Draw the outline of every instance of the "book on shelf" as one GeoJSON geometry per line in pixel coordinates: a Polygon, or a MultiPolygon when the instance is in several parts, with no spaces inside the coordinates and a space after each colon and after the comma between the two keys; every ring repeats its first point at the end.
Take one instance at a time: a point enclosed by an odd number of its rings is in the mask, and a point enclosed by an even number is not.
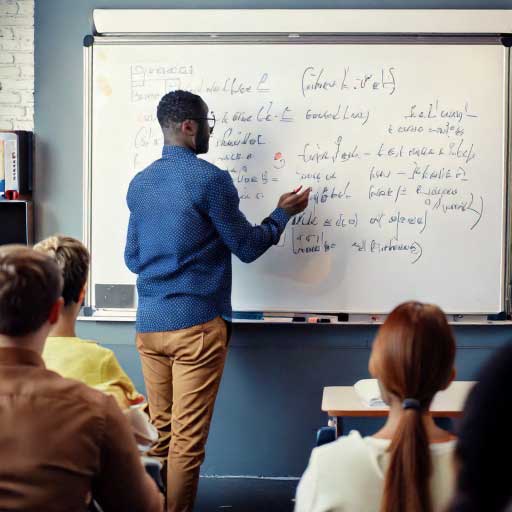
{"type": "Polygon", "coordinates": [[[0,130],[0,197],[7,191],[12,191],[22,194],[30,194],[32,190],[33,158],[33,133],[28,131],[19,130],[7,131],[0,130]]]}

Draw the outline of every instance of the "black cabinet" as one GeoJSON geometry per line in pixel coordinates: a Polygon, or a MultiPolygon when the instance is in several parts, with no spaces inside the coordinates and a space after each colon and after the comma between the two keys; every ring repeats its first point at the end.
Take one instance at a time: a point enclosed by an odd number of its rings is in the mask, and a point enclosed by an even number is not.
{"type": "Polygon", "coordinates": [[[33,209],[31,201],[17,200],[0,200],[0,245],[9,244],[18,244],[31,245],[33,242],[33,209]]]}

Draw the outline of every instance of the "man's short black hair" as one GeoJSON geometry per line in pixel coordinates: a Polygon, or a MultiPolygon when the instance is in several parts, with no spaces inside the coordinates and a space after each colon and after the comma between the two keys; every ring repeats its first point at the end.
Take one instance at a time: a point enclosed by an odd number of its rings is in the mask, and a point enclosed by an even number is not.
{"type": "Polygon", "coordinates": [[[161,127],[169,127],[171,123],[180,123],[188,119],[199,118],[204,115],[203,108],[203,101],[200,96],[187,91],[179,90],[175,90],[164,95],[159,102],[157,109],[157,117],[161,127]]]}

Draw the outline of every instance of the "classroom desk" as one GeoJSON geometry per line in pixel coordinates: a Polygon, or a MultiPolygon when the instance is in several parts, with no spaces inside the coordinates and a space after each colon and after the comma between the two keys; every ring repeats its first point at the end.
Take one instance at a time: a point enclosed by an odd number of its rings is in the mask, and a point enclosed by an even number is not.
{"type": "MultiPolygon", "coordinates": [[[[343,417],[386,417],[388,412],[388,407],[370,407],[365,405],[356,393],[352,386],[333,386],[323,388],[322,410],[328,414],[329,418],[329,426],[336,426],[336,436],[343,434],[343,417]]],[[[442,417],[455,418],[461,416],[465,400],[475,381],[453,381],[446,390],[438,392],[435,396],[430,409],[430,414],[435,417],[442,417]]]]}

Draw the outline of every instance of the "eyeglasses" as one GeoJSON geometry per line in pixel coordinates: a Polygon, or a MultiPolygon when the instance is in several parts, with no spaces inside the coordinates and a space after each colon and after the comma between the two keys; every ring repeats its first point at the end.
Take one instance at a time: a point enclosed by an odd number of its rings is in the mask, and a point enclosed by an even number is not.
{"type": "Polygon", "coordinates": [[[210,113],[211,117],[191,118],[189,119],[198,121],[201,120],[205,121],[204,120],[208,121],[209,131],[210,134],[212,134],[215,126],[216,120],[215,116],[213,112],[210,113]]]}

